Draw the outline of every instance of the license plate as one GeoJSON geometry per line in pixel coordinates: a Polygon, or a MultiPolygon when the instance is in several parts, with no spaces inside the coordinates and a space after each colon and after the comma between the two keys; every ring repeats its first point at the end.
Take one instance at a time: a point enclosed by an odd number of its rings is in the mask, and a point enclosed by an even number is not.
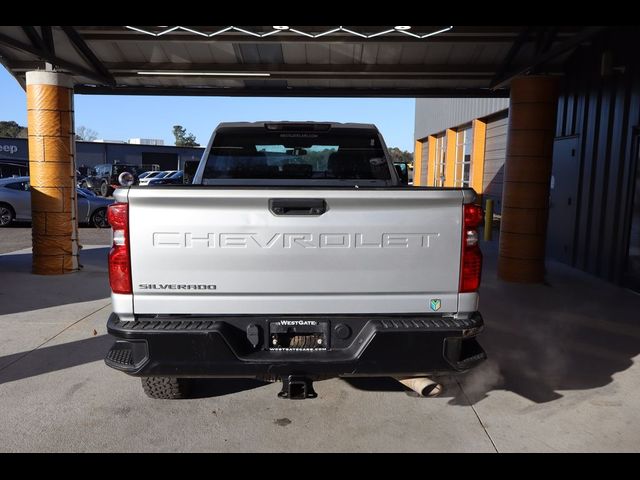
{"type": "Polygon", "coordinates": [[[282,320],[271,322],[269,326],[269,350],[292,351],[297,351],[326,350],[328,347],[329,337],[328,322],[312,320],[300,320],[293,319],[289,320],[282,320]]]}

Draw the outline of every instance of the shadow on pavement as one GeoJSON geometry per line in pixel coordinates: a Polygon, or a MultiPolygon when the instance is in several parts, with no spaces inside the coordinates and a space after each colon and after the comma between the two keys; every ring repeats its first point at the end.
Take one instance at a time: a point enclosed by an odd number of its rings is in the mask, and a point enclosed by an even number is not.
{"type": "MultiPolygon", "coordinates": [[[[487,352],[489,360],[458,378],[472,404],[482,400],[492,390],[499,389],[508,390],[537,403],[549,402],[562,397],[561,390],[585,390],[606,386],[612,382],[612,376],[629,368],[633,363],[633,358],[640,354],[640,324],[637,320],[637,313],[640,309],[640,296],[629,291],[558,263],[547,262],[547,283],[535,285],[512,284],[498,280],[495,271],[495,262],[490,262],[481,289],[480,309],[484,317],[486,327],[479,341],[487,352]]],[[[466,403],[466,399],[454,398],[451,403],[466,403]]]]}
{"type": "Polygon", "coordinates": [[[390,392],[406,390],[405,387],[396,380],[390,377],[343,377],[342,379],[351,386],[359,390],[368,391],[390,392]]]}
{"type": "Polygon", "coordinates": [[[30,221],[20,221],[14,220],[14,221],[10,223],[10,224],[3,227],[4,228],[30,228],[32,224],[31,223],[30,221]]]}
{"type": "Polygon", "coordinates": [[[0,357],[0,385],[11,382],[73,367],[104,359],[107,352],[115,340],[110,335],[101,335],[81,340],[50,346],[46,346],[30,351],[25,351],[0,357]]]}
{"type": "MultiPolygon", "coordinates": [[[[0,357],[0,385],[81,365],[98,361],[103,361],[109,349],[113,344],[114,338],[109,335],[102,335],[57,345],[47,346],[31,351],[25,351],[0,357]]],[[[216,397],[261,387],[269,384],[258,380],[240,378],[216,379],[199,378],[194,380],[191,398],[203,398],[216,397]]]]}
{"type": "Polygon", "coordinates": [[[35,275],[31,273],[31,252],[0,255],[0,315],[36,310],[44,308],[90,301],[109,298],[110,294],[107,271],[107,263],[108,247],[82,249],[80,260],[84,268],[79,272],[66,275],[52,276],[35,275]]]}
{"type": "Polygon", "coordinates": [[[270,384],[258,380],[243,378],[196,378],[193,382],[190,398],[197,398],[195,399],[217,397],[263,387],[270,384]]]}

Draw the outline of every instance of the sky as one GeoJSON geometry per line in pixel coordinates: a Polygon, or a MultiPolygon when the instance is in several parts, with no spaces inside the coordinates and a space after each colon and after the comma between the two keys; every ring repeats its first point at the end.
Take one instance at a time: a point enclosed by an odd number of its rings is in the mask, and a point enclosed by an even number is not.
{"type": "MultiPolygon", "coordinates": [[[[374,123],[382,133],[388,147],[394,147],[413,152],[413,140],[415,99],[322,98],[202,97],[75,95],[75,116],[76,128],[84,126],[98,132],[98,138],[109,140],[127,140],[131,138],[162,138],[166,145],[174,145],[172,126],[178,124],[186,128],[187,132],[193,133],[200,144],[206,144],[211,133],[219,122],[229,121],[296,120],[374,123]]],[[[25,93],[14,78],[0,64],[0,120],[14,121],[26,127],[26,102],[25,93]]]]}

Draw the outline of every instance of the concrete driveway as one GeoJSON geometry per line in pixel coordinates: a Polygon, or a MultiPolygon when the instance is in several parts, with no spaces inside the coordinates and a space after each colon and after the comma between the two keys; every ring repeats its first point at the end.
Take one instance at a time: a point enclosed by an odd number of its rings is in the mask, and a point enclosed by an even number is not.
{"type": "Polygon", "coordinates": [[[80,258],[85,270],[74,275],[47,277],[31,275],[29,249],[0,254],[0,451],[272,451],[276,452],[339,451],[453,451],[457,452],[562,451],[640,451],[640,400],[636,392],[640,390],[640,351],[639,296],[558,264],[549,263],[548,285],[512,285],[495,279],[495,243],[484,245],[486,261],[480,306],[488,326],[481,340],[491,359],[465,376],[444,379],[447,392],[438,399],[413,398],[391,379],[329,380],[315,383],[319,399],[303,401],[278,400],[279,385],[246,380],[200,380],[193,399],[181,401],[150,400],[143,395],[139,380],[107,368],[101,360],[111,344],[105,325],[110,309],[106,271],[107,246],[86,246],[80,258]]]}

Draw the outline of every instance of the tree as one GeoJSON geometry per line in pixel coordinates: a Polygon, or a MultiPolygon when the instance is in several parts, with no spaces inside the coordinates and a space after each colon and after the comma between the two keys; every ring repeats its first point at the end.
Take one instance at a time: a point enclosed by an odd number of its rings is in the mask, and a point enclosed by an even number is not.
{"type": "Polygon", "coordinates": [[[85,141],[92,141],[96,140],[98,136],[98,132],[84,126],[79,126],[76,132],[76,140],[85,141]]]}
{"type": "Polygon", "coordinates": [[[173,125],[173,134],[175,138],[175,145],[185,147],[194,147],[199,145],[196,141],[196,137],[191,133],[187,134],[185,128],[180,125],[173,125]]]}
{"type": "Polygon", "coordinates": [[[27,128],[20,125],[14,121],[0,121],[0,137],[11,138],[27,138],[27,128]]]}
{"type": "Polygon", "coordinates": [[[396,147],[392,147],[388,149],[388,150],[393,162],[396,163],[406,163],[410,164],[413,163],[413,154],[407,151],[403,151],[396,147]]]}

